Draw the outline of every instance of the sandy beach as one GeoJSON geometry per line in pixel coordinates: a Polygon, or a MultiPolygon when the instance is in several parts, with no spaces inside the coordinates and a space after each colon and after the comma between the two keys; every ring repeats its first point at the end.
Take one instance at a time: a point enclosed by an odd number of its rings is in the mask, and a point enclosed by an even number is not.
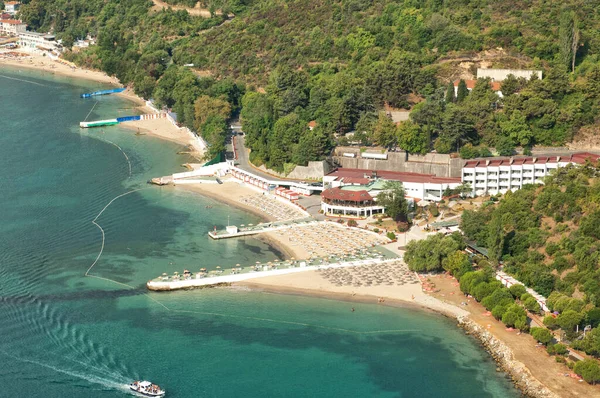
{"type": "Polygon", "coordinates": [[[116,85],[120,85],[117,78],[109,76],[103,72],[90,70],[77,67],[73,68],[67,65],[54,61],[48,57],[37,54],[29,54],[25,57],[19,58],[9,58],[5,56],[6,52],[0,52],[0,65],[6,65],[26,69],[33,69],[43,71],[52,74],[59,75],[105,83],[110,83],[116,85]]]}
{"type": "Polygon", "coordinates": [[[178,185],[173,188],[198,193],[216,200],[220,202],[246,211],[259,217],[266,222],[275,221],[275,219],[255,208],[246,205],[238,200],[236,199],[243,196],[256,194],[256,191],[235,181],[229,180],[225,180],[223,184],[194,184],[178,185]]]}

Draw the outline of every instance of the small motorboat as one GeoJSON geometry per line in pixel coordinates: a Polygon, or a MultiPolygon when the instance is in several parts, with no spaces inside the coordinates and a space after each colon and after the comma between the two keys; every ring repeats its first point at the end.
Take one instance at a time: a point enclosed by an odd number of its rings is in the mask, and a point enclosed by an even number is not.
{"type": "Polygon", "coordinates": [[[130,389],[135,392],[149,397],[161,397],[165,396],[165,391],[161,389],[158,385],[155,385],[148,381],[135,381],[129,385],[130,389]]]}

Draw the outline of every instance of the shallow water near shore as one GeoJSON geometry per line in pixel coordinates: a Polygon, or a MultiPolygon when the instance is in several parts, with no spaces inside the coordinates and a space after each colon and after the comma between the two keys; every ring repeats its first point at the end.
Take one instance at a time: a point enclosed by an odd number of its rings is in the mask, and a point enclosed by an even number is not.
{"type": "Polygon", "coordinates": [[[148,179],[178,171],[189,158],[176,154],[182,147],[117,127],[79,130],[78,122],[136,114],[131,103],[115,96],[83,100],[78,95],[105,86],[1,66],[0,89],[0,114],[6,115],[0,132],[0,303],[0,396],[23,397],[117,397],[129,395],[123,384],[144,377],[166,388],[168,397],[338,397],[518,397],[518,393],[479,345],[444,317],[420,311],[313,298],[279,295],[229,288],[151,294],[144,289],[145,281],[163,273],[269,261],[281,256],[257,239],[210,241],[206,232],[226,224],[257,223],[260,219],[193,193],[146,185],[148,179]]]}

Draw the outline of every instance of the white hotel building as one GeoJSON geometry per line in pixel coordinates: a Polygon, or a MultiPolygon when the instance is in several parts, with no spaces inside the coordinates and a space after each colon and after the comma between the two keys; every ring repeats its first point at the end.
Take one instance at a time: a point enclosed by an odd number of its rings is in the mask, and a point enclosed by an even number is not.
{"type": "Polygon", "coordinates": [[[489,194],[506,193],[509,189],[513,191],[522,188],[525,184],[543,183],[543,178],[547,176],[558,167],[562,167],[572,164],[584,164],[588,159],[594,163],[598,161],[600,156],[595,154],[585,152],[562,156],[517,157],[503,158],[487,158],[468,160],[462,168],[462,183],[469,183],[475,196],[489,194]]]}

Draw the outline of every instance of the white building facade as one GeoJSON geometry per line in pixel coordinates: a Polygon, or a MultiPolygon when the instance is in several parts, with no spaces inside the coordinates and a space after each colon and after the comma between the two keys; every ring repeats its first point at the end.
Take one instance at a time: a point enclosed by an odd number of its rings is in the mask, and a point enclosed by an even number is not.
{"type": "Polygon", "coordinates": [[[55,40],[55,37],[52,35],[39,33],[35,32],[28,32],[21,32],[19,35],[19,40],[18,45],[24,50],[32,52],[42,51],[54,51],[58,49],[58,44],[55,40]]]}
{"type": "Polygon", "coordinates": [[[18,11],[21,5],[21,3],[16,1],[8,1],[4,3],[5,5],[5,12],[11,14],[11,15],[15,15],[18,11]]]}
{"type": "Polygon", "coordinates": [[[9,19],[0,20],[0,34],[11,36],[17,36],[21,33],[26,32],[27,25],[19,20],[9,19]]]}
{"type": "Polygon", "coordinates": [[[470,184],[472,188],[472,194],[476,196],[490,194],[504,194],[509,190],[513,191],[519,189],[528,184],[542,184],[544,178],[559,167],[563,167],[572,164],[583,164],[588,160],[597,162],[600,156],[589,153],[577,153],[572,155],[562,156],[551,156],[477,159],[467,161],[462,170],[462,182],[470,184]]]}

